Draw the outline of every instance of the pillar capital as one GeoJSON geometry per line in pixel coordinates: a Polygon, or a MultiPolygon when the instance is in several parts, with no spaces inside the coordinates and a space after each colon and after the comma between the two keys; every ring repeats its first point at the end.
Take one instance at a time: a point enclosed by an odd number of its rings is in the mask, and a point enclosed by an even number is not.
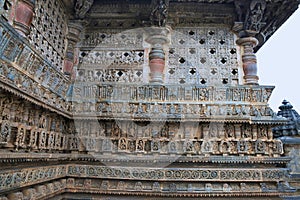
{"type": "Polygon", "coordinates": [[[79,21],[69,21],[68,25],[68,29],[67,38],[69,41],[74,41],[76,44],[80,39],[80,34],[83,29],[83,26],[81,22],[79,21]]]}
{"type": "Polygon", "coordinates": [[[244,38],[239,38],[236,42],[237,44],[243,46],[247,45],[252,46],[252,48],[256,47],[257,46],[259,42],[258,41],[255,37],[242,37],[244,38]]]}
{"type": "Polygon", "coordinates": [[[147,27],[145,28],[146,36],[146,42],[152,45],[152,47],[162,47],[165,45],[170,43],[169,37],[168,37],[171,31],[171,27],[168,26],[164,27],[157,27],[151,26],[153,27],[147,27]]]}

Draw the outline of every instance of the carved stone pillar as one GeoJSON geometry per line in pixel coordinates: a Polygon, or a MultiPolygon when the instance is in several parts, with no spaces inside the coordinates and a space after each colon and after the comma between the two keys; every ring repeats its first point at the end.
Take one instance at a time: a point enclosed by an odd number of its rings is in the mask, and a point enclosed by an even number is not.
{"type": "Polygon", "coordinates": [[[146,29],[147,36],[146,40],[151,46],[151,50],[149,54],[150,79],[150,82],[155,83],[163,83],[164,74],[163,76],[163,74],[165,66],[165,53],[164,49],[166,45],[170,42],[168,38],[168,34],[170,33],[170,28],[168,27],[150,27],[146,29]]]}
{"type": "Polygon", "coordinates": [[[257,75],[257,59],[253,49],[258,45],[258,40],[254,37],[251,36],[247,37],[241,38],[237,40],[237,44],[243,47],[243,52],[242,57],[244,76],[245,84],[248,85],[258,85],[258,82],[259,78],[257,75]]]}
{"type": "Polygon", "coordinates": [[[14,12],[13,25],[18,32],[23,36],[26,37],[30,32],[30,26],[33,18],[34,10],[35,0],[18,0],[16,3],[14,10],[14,12]]]}
{"type": "Polygon", "coordinates": [[[259,79],[257,75],[257,60],[253,50],[259,43],[256,38],[260,38],[260,40],[264,40],[263,34],[261,34],[262,27],[266,24],[263,20],[264,20],[264,15],[267,4],[266,0],[249,0],[245,1],[236,1],[234,2],[238,16],[237,20],[234,24],[233,30],[239,35],[240,39],[237,40],[237,44],[243,47],[244,51],[242,56],[244,75],[245,85],[258,85],[258,81],[259,79]]]}
{"type": "Polygon", "coordinates": [[[74,63],[74,59],[75,47],[78,42],[80,39],[80,32],[81,32],[83,27],[82,26],[80,23],[70,21],[68,27],[68,32],[67,36],[68,44],[65,56],[64,62],[64,66],[63,70],[66,75],[71,76],[72,76],[73,72],[74,63]]]}

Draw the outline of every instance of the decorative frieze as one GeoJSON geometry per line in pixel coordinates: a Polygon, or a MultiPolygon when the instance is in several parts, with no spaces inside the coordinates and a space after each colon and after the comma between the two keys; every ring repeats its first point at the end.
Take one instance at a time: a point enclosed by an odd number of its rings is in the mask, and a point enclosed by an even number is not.
{"type": "Polygon", "coordinates": [[[115,154],[117,157],[120,152],[124,157],[123,153],[132,154],[137,154],[142,153],[145,155],[159,154],[163,155],[167,154],[182,155],[216,155],[227,156],[238,155],[261,156],[278,157],[283,154],[283,143],[279,140],[262,140],[240,139],[241,140],[233,139],[221,139],[217,140],[212,139],[208,140],[198,139],[191,140],[191,139],[182,140],[174,139],[159,139],[145,138],[141,139],[129,138],[121,138],[119,139],[115,138],[109,139],[101,137],[89,137],[79,136],[78,142],[79,140],[82,146],[80,151],[86,151],[100,153],[102,152],[115,154]]]}
{"type": "Polygon", "coordinates": [[[16,189],[20,187],[30,186],[31,185],[40,183],[56,179],[63,178],[67,176],[67,170],[66,172],[67,167],[64,165],[57,165],[55,166],[51,166],[35,168],[28,168],[11,171],[8,172],[2,171],[0,175],[0,188],[2,192],[6,191],[7,190],[16,189]]]}
{"type": "Polygon", "coordinates": [[[273,135],[271,131],[271,126],[263,125],[235,124],[235,126],[227,123],[172,122],[136,122],[136,123],[125,121],[107,122],[87,121],[75,121],[76,129],[78,133],[78,138],[81,144],[80,151],[85,151],[100,153],[104,152],[116,154],[120,153],[135,154],[141,153],[151,155],[157,153],[157,154],[198,155],[245,155],[278,157],[283,154],[283,143],[279,140],[273,139],[273,135]]]}
{"type": "MultiPolygon", "coordinates": [[[[40,102],[49,106],[53,107],[58,110],[64,112],[69,110],[68,103],[64,100],[64,96],[65,96],[68,88],[67,81],[63,79],[63,80],[58,79],[61,76],[54,77],[50,75],[50,71],[55,72],[50,69],[48,70],[47,66],[41,66],[42,69],[44,67],[42,74],[39,74],[39,69],[35,72],[31,70],[31,73],[25,74],[21,71],[24,71],[18,67],[15,67],[10,64],[0,61],[0,80],[6,84],[8,84],[13,88],[27,92],[31,96],[36,98],[40,102]],[[53,93],[55,90],[57,93],[53,93]]],[[[6,88],[3,86],[4,90],[6,88]]]]}
{"type": "Polygon", "coordinates": [[[51,182],[47,182],[43,184],[36,185],[33,187],[27,188],[16,192],[10,193],[5,196],[1,196],[0,199],[3,200],[12,200],[17,199],[21,200],[30,199],[39,199],[48,198],[48,197],[53,195],[54,194],[60,194],[64,192],[66,188],[66,179],[61,179],[51,182]]]}
{"type": "Polygon", "coordinates": [[[52,113],[15,96],[7,95],[8,93],[1,90],[0,107],[0,143],[2,148],[17,151],[51,151],[49,152],[60,151],[69,149],[69,136],[74,133],[71,129],[68,121],[57,114],[52,113]]]}
{"type": "MultiPolygon", "coordinates": [[[[144,194],[151,195],[153,199],[179,198],[180,197],[184,198],[209,197],[230,198],[233,194],[235,198],[246,199],[247,194],[244,192],[251,191],[262,198],[266,198],[266,196],[276,196],[276,192],[279,191],[282,185],[286,186],[285,192],[291,192],[295,190],[286,185],[286,182],[274,183],[270,183],[264,182],[260,184],[258,183],[250,183],[240,182],[242,183],[216,182],[207,183],[203,182],[194,182],[190,183],[186,182],[152,181],[145,181],[121,180],[123,181],[109,179],[105,180],[91,179],[85,179],[88,181],[83,181],[83,179],[77,178],[70,178],[66,180],[69,183],[68,188],[72,190],[76,190],[78,192],[83,192],[87,190],[92,193],[102,193],[106,194],[116,195],[132,195],[141,196],[144,194]]],[[[121,197],[119,196],[116,199],[121,197]]]]}
{"type": "Polygon", "coordinates": [[[206,121],[209,119],[223,121],[247,122],[251,119],[257,121],[262,120],[262,123],[268,123],[272,120],[276,120],[276,123],[284,123],[286,119],[279,117],[278,118],[271,108],[264,105],[255,106],[244,104],[233,105],[231,104],[210,104],[206,102],[197,104],[193,103],[189,104],[179,103],[152,103],[130,102],[121,102],[123,101],[116,102],[112,101],[106,102],[107,101],[101,102],[97,103],[90,102],[80,103],[73,103],[71,110],[78,118],[87,117],[89,118],[99,116],[109,119],[126,119],[126,117],[130,117],[136,121],[148,121],[150,117],[152,121],[159,121],[163,119],[168,120],[177,120],[206,121]]]}
{"type": "Polygon", "coordinates": [[[84,166],[68,165],[68,174],[70,177],[91,178],[102,178],[106,179],[110,178],[117,179],[132,180],[136,179],[140,180],[163,181],[161,180],[176,181],[202,181],[207,182],[214,181],[240,181],[244,182],[246,180],[250,182],[255,181],[283,181],[288,174],[286,169],[216,169],[212,168],[208,169],[186,169],[160,169],[150,168],[146,169],[131,167],[123,168],[125,167],[113,167],[91,166],[84,166]]]}
{"type": "MultiPolygon", "coordinates": [[[[263,86],[253,87],[241,86],[221,87],[190,85],[177,85],[169,84],[161,85],[151,84],[137,85],[133,83],[124,84],[122,83],[109,83],[98,84],[94,82],[93,84],[77,83],[74,84],[73,95],[73,101],[87,101],[100,99],[110,101],[124,100],[135,101],[147,101],[151,102],[155,101],[168,103],[169,101],[191,103],[212,101],[219,102],[227,102],[232,104],[243,103],[260,103],[266,105],[270,97],[274,87],[270,86],[263,86]],[[89,90],[94,92],[90,93],[89,90]]],[[[95,76],[91,70],[91,80],[94,80],[93,76],[95,76]]],[[[117,71],[112,71],[115,76],[117,75],[117,71]]],[[[83,74],[86,71],[82,71],[83,74]]]]}
{"type": "Polygon", "coordinates": [[[39,54],[28,45],[26,41],[21,39],[16,36],[17,33],[12,30],[7,23],[1,20],[1,25],[0,42],[1,46],[0,55],[1,60],[0,63],[0,74],[2,82],[9,85],[13,88],[17,88],[17,90],[21,90],[34,97],[45,104],[52,106],[59,110],[68,110],[68,106],[64,99],[67,93],[69,86],[69,82],[65,76],[54,67],[46,60],[40,57],[39,54]]]}
{"type": "Polygon", "coordinates": [[[162,181],[153,181],[123,180],[102,179],[88,178],[73,178],[61,179],[41,184],[5,195],[0,197],[1,200],[16,199],[24,200],[27,199],[38,199],[48,197],[55,195],[63,194],[65,191],[88,192],[92,194],[113,194],[124,195],[129,194],[140,195],[145,193],[150,194],[153,196],[176,197],[184,196],[185,197],[206,197],[211,196],[217,193],[217,196],[229,197],[233,193],[237,196],[244,197],[247,190],[262,196],[276,195],[276,192],[287,193],[295,191],[285,181],[277,182],[279,183],[269,182],[256,183],[248,182],[194,182],[162,181]]]}

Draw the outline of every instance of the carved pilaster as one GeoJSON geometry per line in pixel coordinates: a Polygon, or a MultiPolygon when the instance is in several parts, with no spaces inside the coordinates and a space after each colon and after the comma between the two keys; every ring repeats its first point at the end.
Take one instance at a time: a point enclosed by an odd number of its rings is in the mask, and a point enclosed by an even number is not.
{"type": "Polygon", "coordinates": [[[14,16],[13,25],[18,32],[23,36],[26,37],[30,32],[30,27],[33,17],[34,12],[35,0],[18,0],[16,3],[14,10],[14,16]]]}
{"type": "Polygon", "coordinates": [[[155,83],[162,83],[164,75],[163,74],[165,66],[165,54],[164,47],[170,42],[168,36],[170,32],[170,28],[168,27],[151,27],[146,29],[147,36],[146,40],[151,46],[151,50],[149,56],[150,77],[150,82],[155,83]]]}

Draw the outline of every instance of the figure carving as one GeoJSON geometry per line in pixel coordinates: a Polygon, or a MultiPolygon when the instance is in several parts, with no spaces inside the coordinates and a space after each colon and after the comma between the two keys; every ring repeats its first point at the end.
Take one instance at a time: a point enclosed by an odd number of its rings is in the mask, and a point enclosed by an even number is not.
{"type": "Polygon", "coordinates": [[[0,144],[3,143],[9,142],[8,141],[10,136],[11,130],[11,129],[8,122],[2,121],[0,136],[0,144]]]}
{"type": "Polygon", "coordinates": [[[88,12],[92,5],[94,1],[95,0],[77,0],[74,8],[75,10],[75,14],[77,18],[82,19],[84,18],[87,12],[88,12]]]}
{"type": "Polygon", "coordinates": [[[167,11],[167,6],[164,0],[159,0],[157,3],[157,4],[153,10],[152,11],[150,17],[151,24],[154,25],[161,27],[166,25],[167,11]]]}
{"type": "Polygon", "coordinates": [[[251,30],[259,32],[261,28],[264,12],[266,8],[266,4],[265,0],[253,0],[250,5],[250,8],[247,14],[245,25],[245,29],[247,30],[251,30]]]}
{"type": "Polygon", "coordinates": [[[158,182],[154,182],[153,185],[152,189],[154,190],[152,191],[160,191],[161,190],[160,185],[158,182]]]}
{"type": "Polygon", "coordinates": [[[225,128],[225,138],[229,138],[234,137],[234,126],[232,125],[226,125],[225,128]]]}
{"type": "Polygon", "coordinates": [[[241,22],[242,22],[244,17],[243,14],[244,7],[245,3],[244,1],[235,1],[234,4],[235,2],[236,11],[238,15],[238,21],[241,22]]]}

